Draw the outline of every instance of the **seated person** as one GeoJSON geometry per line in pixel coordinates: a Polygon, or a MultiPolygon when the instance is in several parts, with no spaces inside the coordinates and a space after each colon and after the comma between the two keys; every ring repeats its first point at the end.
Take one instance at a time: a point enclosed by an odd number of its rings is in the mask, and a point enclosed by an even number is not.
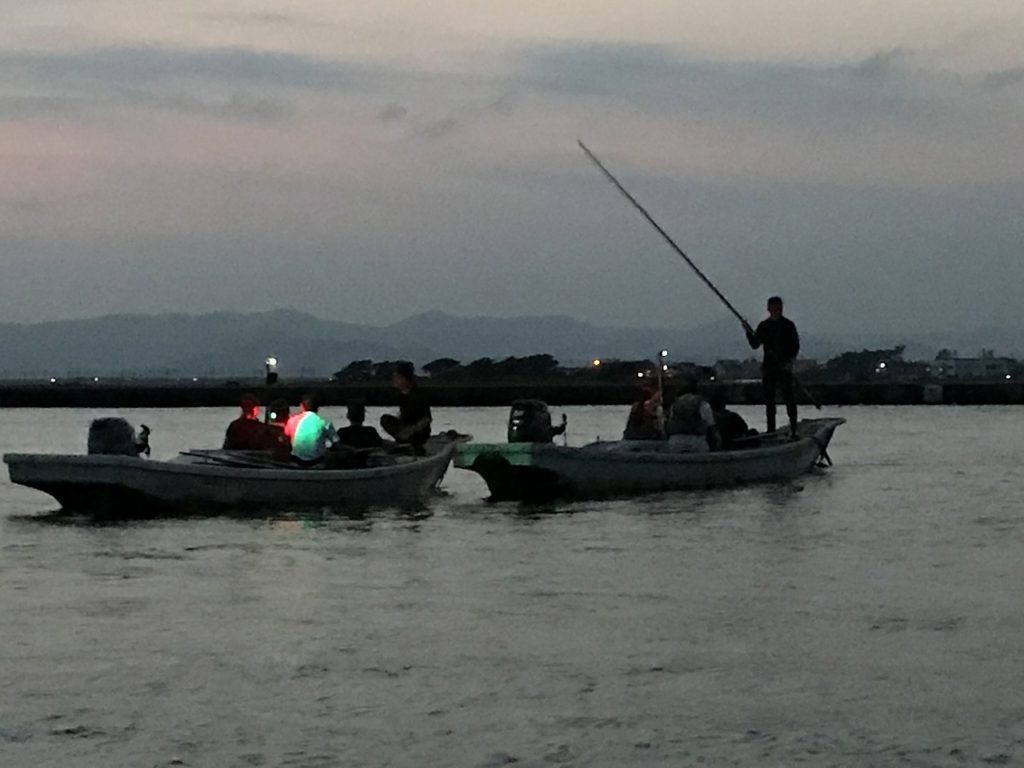
{"type": "Polygon", "coordinates": [[[290,408],[286,399],[282,398],[277,398],[270,403],[266,410],[266,420],[269,425],[283,431],[290,415],[290,408]]]}
{"type": "Polygon", "coordinates": [[[714,416],[709,404],[699,392],[696,381],[691,379],[684,384],[683,393],[673,402],[668,422],[669,443],[675,448],[682,451],[704,452],[718,448],[718,439],[714,416]]]}
{"type": "Polygon", "coordinates": [[[247,394],[243,396],[240,402],[242,414],[228,425],[222,448],[232,450],[268,450],[272,449],[278,437],[269,426],[259,421],[259,403],[254,395],[247,394]]]}
{"type": "Polygon", "coordinates": [[[664,438],[661,420],[661,408],[662,402],[660,392],[652,387],[646,386],[641,389],[641,398],[631,406],[622,440],[658,440],[664,438]]]}
{"type": "Polygon", "coordinates": [[[417,455],[425,453],[423,446],[431,434],[432,413],[429,404],[416,383],[414,365],[407,361],[400,361],[392,377],[392,384],[398,392],[399,416],[386,414],[381,417],[380,423],[385,432],[401,444],[410,444],[417,455]]]}
{"type": "Polygon", "coordinates": [[[272,450],[274,460],[285,461],[290,461],[291,449],[290,439],[286,436],[284,430],[290,415],[290,408],[288,402],[283,398],[276,398],[266,409],[267,425],[273,435],[275,440],[272,450]]]}
{"type": "Polygon", "coordinates": [[[338,440],[340,444],[356,449],[376,448],[383,446],[383,440],[375,428],[364,425],[365,417],[365,405],[360,402],[350,402],[347,407],[347,416],[350,426],[338,429],[338,440]]]}
{"type": "Polygon", "coordinates": [[[298,412],[289,418],[284,429],[284,433],[291,443],[291,459],[293,463],[306,467],[321,465],[327,463],[329,449],[337,442],[337,434],[332,423],[319,415],[319,402],[315,394],[307,394],[302,399],[298,412]]]}
{"type": "Polygon", "coordinates": [[[730,450],[737,439],[757,435],[756,430],[751,429],[740,415],[726,408],[726,401],[724,393],[720,391],[711,397],[710,403],[719,437],[722,450],[730,450]]]}

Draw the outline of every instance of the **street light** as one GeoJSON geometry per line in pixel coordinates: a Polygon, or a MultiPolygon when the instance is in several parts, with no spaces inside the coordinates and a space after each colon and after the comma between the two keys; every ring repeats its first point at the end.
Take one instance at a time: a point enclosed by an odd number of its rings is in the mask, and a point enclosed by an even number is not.
{"type": "Polygon", "coordinates": [[[278,360],[275,356],[268,356],[265,360],[266,383],[268,386],[276,383],[278,376],[277,370],[278,360]]]}
{"type": "Polygon", "coordinates": [[[663,398],[663,373],[668,371],[667,357],[669,353],[667,348],[662,348],[658,354],[658,358],[661,364],[656,366],[658,385],[659,396],[663,398]]]}

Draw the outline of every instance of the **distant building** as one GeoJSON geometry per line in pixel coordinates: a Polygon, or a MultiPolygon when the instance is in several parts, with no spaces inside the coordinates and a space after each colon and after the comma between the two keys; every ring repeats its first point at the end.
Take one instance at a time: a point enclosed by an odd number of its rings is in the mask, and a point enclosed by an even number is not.
{"type": "MultiPolygon", "coordinates": [[[[761,363],[756,357],[744,360],[724,359],[716,361],[713,367],[713,374],[718,381],[760,381],[762,376],[761,363]]],[[[799,358],[794,361],[794,372],[798,374],[808,374],[819,370],[819,362],[813,359],[799,358]]]]}
{"type": "Polygon", "coordinates": [[[984,381],[1005,380],[1011,376],[1017,365],[1014,359],[1006,357],[997,357],[988,350],[983,350],[982,356],[974,358],[946,357],[937,357],[930,365],[932,375],[937,378],[984,381]]]}
{"type": "Polygon", "coordinates": [[[725,359],[719,360],[714,364],[713,369],[716,380],[723,381],[737,381],[760,380],[761,376],[761,369],[760,362],[753,358],[745,360],[725,359]]]}

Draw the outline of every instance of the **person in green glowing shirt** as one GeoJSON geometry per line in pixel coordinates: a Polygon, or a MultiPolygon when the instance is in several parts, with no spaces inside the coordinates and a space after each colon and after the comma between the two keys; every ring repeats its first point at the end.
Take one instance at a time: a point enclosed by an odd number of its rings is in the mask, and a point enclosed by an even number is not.
{"type": "Polygon", "coordinates": [[[332,446],[338,442],[338,436],[332,423],[318,414],[319,403],[315,394],[306,394],[300,404],[299,411],[288,419],[284,431],[291,444],[291,460],[300,466],[309,467],[324,464],[332,446]]]}

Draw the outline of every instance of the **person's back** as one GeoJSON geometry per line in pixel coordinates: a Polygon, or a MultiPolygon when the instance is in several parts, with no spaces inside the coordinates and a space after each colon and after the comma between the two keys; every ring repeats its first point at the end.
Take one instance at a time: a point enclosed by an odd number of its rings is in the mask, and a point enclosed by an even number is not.
{"type": "Polygon", "coordinates": [[[375,428],[364,424],[365,416],[365,406],[361,403],[351,403],[347,409],[347,417],[351,425],[337,430],[339,444],[356,449],[369,449],[383,446],[383,440],[375,428]]]}
{"type": "Polygon", "coordinates": [[[780,315],[762,320],[748,340],[754,349],[762,345],[764,355],[762,365],[767,368],[790,366],[799,352],[799,337],[795,324],[788,318],[780,315]]]}
{"type": "Polygon", "coordinates": [[[697,393],[686,393],[677,398],[671,407],[668,428],[668,435],[688,435],[703,436],[707,434],[708,426],[708,421],[702,411],[708,403],[697,393]]]}
{"type": "Polygon", "coordinates": [[[331,446],[337,442],[337,434],[332,423],[319,415],[317,401],[311,396],[305,396],[303,400],[298,414],[290,417],[285,427],[285,435],[289,438],[292,447],[291,454],[293,460],[302,465],[312,465],[323,460],[331,446]]]}
{"type": "Polygon", "coordinates": [[[659,416],[659,409],[661,405],[660,393],[645,388],[640,399],[631,406],[623,436],[623,440],[657,440],[663,437],[659,416]]]}
{"type": "Polygon", "coordinates": [[[242,414],[236,419],[230,423],[226,431],[223,448],[231,450],[247,450],[260,451],[272,449],[276,438],[269,428],[258,419],[259,403],[253,396],[244,396],[240,403],[242,414]]]}
{"type": "Polygon", "coordinates": [[[725,450],[731,449],[737,439],[756,434],[739,414],[727,409],[724,395],[720,393],[711,399],[711,405],[715,421],[715,426],[719,436],[721,448],[725,450]]]}
{"type": "Polygon", "coordinates": [[[714,428],[714,416],[708,403],[697,391],[696,384],[691,382],[686,386],[686,391],[674,401],[670,411],[667,430],[670,443],[679,450],[690,451],[707,451],[718,441],[714,428]]]}

